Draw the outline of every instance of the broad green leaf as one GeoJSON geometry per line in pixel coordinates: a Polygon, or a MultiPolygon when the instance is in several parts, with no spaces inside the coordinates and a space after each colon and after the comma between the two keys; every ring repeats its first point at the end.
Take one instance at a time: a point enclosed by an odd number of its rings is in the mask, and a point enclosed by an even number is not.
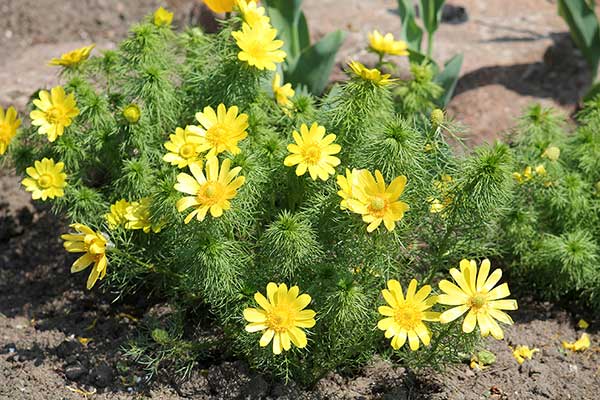
{"type": "Polygon", "coordinates": [[[283,49],[291,59],[295,59],[300,55],[301,51],[299,32],[299,27],[301,16],[301,8],[302,0],[266,0],[267,12],[271,20],[272,25],[278,30],[279,38],[284,41],[283,49]]]}
{"type": "Polygon", "coordinates": [[[398,0],[398,9],[401,19],[401,25],[400,38],[408,43],[409,47],[420,52],[423,33],[423,31],[416,22],[416,18],[414,6],[411,0],[398,0]]]}
{"type": "Polygon", "coordinates": [[[439,107],[444,108],[446,107],[452,97],[454,91],[459,77],[463,61],[463,54],[458,54],[445,63],[444,70],[435,76],[434,81],[444,89],[444,93],[436,102],[439,107]]]}
{"type": "Polygon", "coordinates": [[[328,82],[330,74],[335,62],[335,57],[346,36],[345,32],[338,30],[327,35],[318,42],[303,51],[292,69],[285,72],[285,78],[286,82],[291,82],[293,86],[300,85],[305,85],[311,93],[318,95],[322,93],[328,82]]]}
{"type": "Polygon", "coordinates": [[[445,0],[420,0],[422,13],[421,17],[426,30],[431,36],[438,28],[441,17],[442,10],[445,0]]]}
{"type": "Polygon", "coordinates": [[[567,22],[573,40],[583,54],[592,70],[593,77],[595,78],[600,60],[600,28],[597,17],[594,11],[585,0],[558,0],[558,9],[559,15],[567,22]]]}
{"type": "Polygon", "coordinates": [[[301,52],[310,46],[310,38],[308,26],[306,18],[303,12],[301,12],[299,21],[298,26],[298,30],[299,48],[301,52]]]}

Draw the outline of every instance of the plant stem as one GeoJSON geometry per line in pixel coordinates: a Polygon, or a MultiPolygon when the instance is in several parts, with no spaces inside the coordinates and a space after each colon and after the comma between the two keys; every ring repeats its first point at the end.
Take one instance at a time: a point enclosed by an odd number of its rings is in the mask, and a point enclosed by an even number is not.
{"type": "Polygon", "coordinates": [[[433,34],[428,33],[428,37],[427,52],[427,57],[431,59],[432,58],[433,46],[433,34]]]}

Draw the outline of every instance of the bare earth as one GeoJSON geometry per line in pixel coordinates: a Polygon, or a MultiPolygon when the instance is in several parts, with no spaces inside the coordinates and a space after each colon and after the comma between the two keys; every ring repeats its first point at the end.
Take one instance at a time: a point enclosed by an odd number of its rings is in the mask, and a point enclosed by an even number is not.
{"type": "MultiPolygon", "coordinates": [[[[582,353],[565,353],[559,341],[576,339],[583,332],[574,325],[581,316],[552,305],[521,300],[521,309],[513,314],[517,325],[507,329],[505,341],[485,341],[483,346],[495,353],[499,361],[482,371],[472,371],[465,363],[442,373],[409,371],[379,359],[352,376],[330,374],[309,390],[272,381],[252,371],[226,353],[212,355],[214,361],[199,366],[188,382],[176,383],[162,377],[148,386],[143,371],[123,359],[120,346],[132,335],[139,321],[162,306],[141,299],[128,299],[112,304],[112,294],[84,291],[84,276],[70,276],[68,259],[57,236],[65,230],[65,222],[50,214],[45,207],[33,204],[19,186],[19,179],[10,172],[0,170],[0,400],[9,399],[189,399],[474,399],[596,399],[600,380],[598,320],[583,315],[591,324],[592,349],[582,353]],[[508,346],[527,345],[541,349],[532,360],[519,367],[508,346]],[[91,339],[82,345],[80,338],[91,339]]],[[[435,56],[442,61],[457,53],[465,53],[463,75],[448,111],[469,128],[474,144],[494,138],[512,127],[523,108],[533,101],[556,106],[571,114],[589,79],[584,63],[571,44],[552,0],[463,0],[450,3],[466,7],[469,18],[465,24],[442,24],[435,46],[435,56]]],[[[183,0],[163,2],[151,0],[126,1],[106,0],[0,0],[0,104],[5,107],[13,103],[22,111],[30,94],[40,87],[49,87],[57,82],[56,70],[45,65],[50,58],[94,41],[100,49],[109,49],[126,34],[126,27],[162,4],[174,9],[179,26],[198,20],[199,5],[183,0]]],[[[341,68],[348,59],[372,60],[365,50],[367,32],[374,30],[397,32],[399,27],[394,0],[304,0],[312,35],[316,38],[338,27],[350,33],[339,57],[334,79],[341,78],[341,68]]]]}

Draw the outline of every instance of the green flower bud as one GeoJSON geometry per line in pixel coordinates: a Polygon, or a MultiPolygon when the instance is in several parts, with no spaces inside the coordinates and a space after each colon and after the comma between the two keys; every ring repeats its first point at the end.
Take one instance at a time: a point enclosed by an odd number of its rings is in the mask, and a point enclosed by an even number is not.
{"type": "Polygon", "coordinates": [[[560,155],[560,150],[561,149],[556,146],[550,146],[543,152],[542,157],[547,158],[552,161],[556,161],[559,159],[560,155]]]}
{"type": "Polygon", "coordinates": [[[158,343],[163,345],[169,342],[169,334],[165,330],[156,328],[152,331],[151,335],[154,341],[158,343]]]}
{"type": "Polygon", "coordinates": [[[439,126],[444,123],[445,117],[443,110],[439,109],[434,109],[431,114],[430,119],[431,117],[431,122],[435,127],[439,126]]]}
{"type": "Polygon", "coordinates": [[[122,113],[125,118],[129,123],[134,124],[138,122],[140,118],[141,114],[141,112],[139,108],[136,104],[131,104],[126,107],[125,108],[122,113]]]}

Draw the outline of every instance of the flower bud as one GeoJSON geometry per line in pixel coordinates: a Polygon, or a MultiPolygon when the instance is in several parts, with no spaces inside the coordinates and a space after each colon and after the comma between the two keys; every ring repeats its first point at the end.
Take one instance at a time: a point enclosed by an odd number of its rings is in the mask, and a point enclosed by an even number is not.
{"type": "Polygon", "coordinates": [[[156,328],[158,329],[153,330],[151,334],[154,341],[159,344],[166,344],[169,340],[169,334],[165,330],[156,328]]]}
{"type": "Polygon", "coordinates": [[[560,155],[560,150],[561,149],[556,146],[550,146],[543,152],[542,156],[543,158],[547,158],[552,161],[556,161],[559,159],[560,155]]]}
{"type": "Polygon", "coordinates": [[[130,104],[124,109],[122,114],[129,123],[134,124],[138,122],[140,118],[141,114],[141,112],[139,108],[136,104],[130,104]]]}
{"type": "Polygon", "coordinates": [[[431,117],[431,122],[435,127],[439,126],[444,123],[445,117],[443,110],[439,109],[434,109],[431,114],[430,119],[431,117]]]}

